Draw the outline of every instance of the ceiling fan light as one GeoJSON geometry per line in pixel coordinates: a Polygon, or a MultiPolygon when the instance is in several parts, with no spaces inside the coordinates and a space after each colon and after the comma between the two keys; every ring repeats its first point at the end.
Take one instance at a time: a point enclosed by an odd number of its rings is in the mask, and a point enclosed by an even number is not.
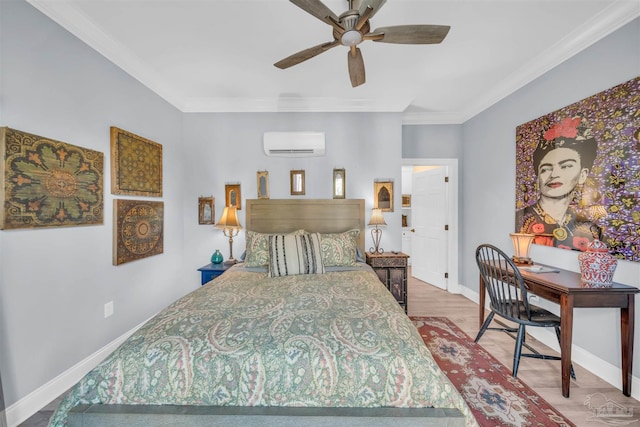
{"type": "Polygon", "coordinates": [[[345,46],[354,46],[358,44],[363,40],[362,35],[359,31],[355,30],[350,30],[345,32],[344,32],[341,37],[341,44],[345,46]]]}

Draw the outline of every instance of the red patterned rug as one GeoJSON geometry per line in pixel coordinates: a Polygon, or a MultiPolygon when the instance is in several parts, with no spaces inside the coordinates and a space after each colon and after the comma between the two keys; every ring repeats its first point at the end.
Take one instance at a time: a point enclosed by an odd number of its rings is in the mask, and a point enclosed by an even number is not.
{"type": "Polygon", "coordinates": [[[527,385],[511,376],[511,370],[500,363],[471,338],[445,317],[411,317],[412,320],[437,363],[464,398],[481,427],[512,426],[518,427],[531,426],[575,426],[527,385]]]}

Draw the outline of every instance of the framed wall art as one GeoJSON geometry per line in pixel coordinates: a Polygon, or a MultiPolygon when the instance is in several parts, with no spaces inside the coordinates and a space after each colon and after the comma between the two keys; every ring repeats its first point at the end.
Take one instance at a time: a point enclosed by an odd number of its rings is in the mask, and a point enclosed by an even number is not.
{"type": "Polygon", "coordinates": [[[208,224],[215,224],[215,200],[213,196],[209,197],[198,197],[198,218],[199,224],[207,225],[208,224]]]}
{"type": "Polygon", "coordinates": [[[345,169],[341,168],[342,169],[333,169],[333,199],[344,199],[346,196],[346,174],[345,169]]]}
{"type": "Polygon", "coordinates": [[[269,190],[268,171],[258,171],[257,174],[257,195],[258,199],[269,199],[269,190]]]}
{"type": "Polygon", "coordinates": [[[290,170],[290,191],[291,195],[305,195],[305,170],[290,170]]]}
{"type": "Polygon", "coordinates": [[[236,207],[237,210],[241,210],[241,191],[240,184],[225,184],[225,206],[227,207],[232,206],[236,207]]]}
{"type": "Polygon", "coordinates": [[[113,265],[118,265],[163,253],[163,231],[164,202],[158,201],[119,199],[114,199],[113,204],[114,209],[113,216],[114,225],[113,230],[114,234],[113,243],[113,265]]]}
{"type": "Polygon", "coordinates": [[[0,145],[3,157],[0,163],[0,175],[2,179],[2,188],[0,188],[0,229],[39,228],[104,224],[103,180],[104,158],[103,153],[2,126],[0,130],[0,145]]]}
{"type": "Polygon", "coordinates": [[[374,184],[374,208],[378,208],[385,212],[394,212],[393,199],[393,181],[375,181],[374,184]]]}
{"type": "Polygon", "coordinates": [[[640,263],[640,237],[638,226],[640,222],[640,202],[638,196],[640,185],[640,116],[637,108],[640,97],[640,76],[631,80],[518,126],[516,132],[516,231],[535,234],[534,243],[566,249],[585,251],[589,243],[595,239],[603,241],[616,258],[640,263]]]}
{"type": "Polygon", "coordinates": [[[118,128],[111,126],[111,190],[112,194],[130,195],[156,197],[162,197],[163,193],[163,168],[162,145],[150,140],[118,128]]]}

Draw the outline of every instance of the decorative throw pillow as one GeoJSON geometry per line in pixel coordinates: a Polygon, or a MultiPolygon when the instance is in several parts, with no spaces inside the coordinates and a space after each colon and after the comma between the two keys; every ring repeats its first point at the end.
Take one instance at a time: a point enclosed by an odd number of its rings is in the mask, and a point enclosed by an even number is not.
{"type": "Polygon", "coordinates": [[[328,234],[321,234],[322,259],[325,266],[352,266],[356,264],[357,260],[357,241],[360,231],[356,228],[342,233],[328,234]]]}
{"type": "Polygon", "coordinates": [[[308,274],[320,274],[324,273],[324,268],[322,260],[320,237],[319,233],[306,233],[302,235],[288,234],[290,235],[273,235],[269,236],[269,273],[270,277],[276,277],[289,275],[308,274]]]}
{"type": "MultiPolygon", "coordinates": [[[[270,234],[256,232],[248,230],[246,233],[246,246],[244,263],[246,267],[262,267],[268,265],[269,255],[268,241],[270,234]]],[[[289,234],[300,235],[306,232],[303,230],[297,230],[289,234]]]]}

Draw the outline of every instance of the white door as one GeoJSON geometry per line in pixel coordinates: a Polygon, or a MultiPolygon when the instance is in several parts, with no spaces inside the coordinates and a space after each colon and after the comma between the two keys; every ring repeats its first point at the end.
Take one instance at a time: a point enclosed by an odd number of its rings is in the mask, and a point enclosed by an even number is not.
{"type": "Polygon", "coordinates": [[[412,174],[412,229],[414,230],[412,238],[412,276],[418,279],[443,289],[447,289],[447,280],[444,276],[447,272],[447,231],[445,230],[447,214],[446,167],[435,167],[435,168],[412,174]]]}

